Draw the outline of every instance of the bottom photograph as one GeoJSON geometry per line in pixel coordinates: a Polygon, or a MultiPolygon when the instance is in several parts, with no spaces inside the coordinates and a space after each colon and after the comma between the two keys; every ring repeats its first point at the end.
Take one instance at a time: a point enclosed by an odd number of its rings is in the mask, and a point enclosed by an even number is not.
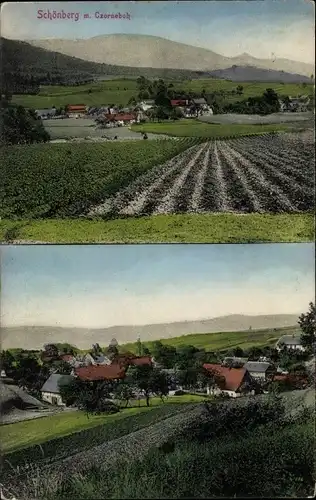
{"type": "Polygon", "coordinates": [[[313,497],[315,493],[315,293],[314,244],[189,245],[3,246],[1,250],[1,419],[0,434],[2,458],[0,487],[2,499],[156,499],[238,497],[313,497]]]}

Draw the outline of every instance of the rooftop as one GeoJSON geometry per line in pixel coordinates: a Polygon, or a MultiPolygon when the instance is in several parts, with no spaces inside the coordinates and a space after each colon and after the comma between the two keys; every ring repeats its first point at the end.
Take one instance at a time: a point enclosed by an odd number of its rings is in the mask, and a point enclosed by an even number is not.
{"type": "Polygon", "coordinates": [[[235,391],[240,387],[247,371],[243,368],[231,368],[227,367],[217,364],[209,364],[207,363],[203,365],[205,370],[216,375],[220,378],[222,377],[224,379],[218,381],[218,385],[222,390],[235,391]]]}
{"type": "Polygon", "coordinates": [[[90,381],[103,380],[115,380],[124,378],[125,374],[125,367],[122,367],[118,362],[110,365],[96,365],[98,366],[93,365],[79,368],[75,369],[75,375],[79,377],[82,380],[90,381]]]}
{"type": "Polygon", "coordinates": [[[42,392],[48,392],[58,394],[60,393],[59,382],[60,384],[61,380],[66,383],[71,381],[74,378],[70,375],[58,374],[54,373],[56,374],[51,374],[44,384],[41,389],[42,392]]]}
{"type": "Polygon", "coordinates": [[[270,363],[266,362],[252,361],[247,361],[249,362],[245,363],[244,368],[250,372],[254,372],[265,373],[270,366],[271,366],[270,363]]]}

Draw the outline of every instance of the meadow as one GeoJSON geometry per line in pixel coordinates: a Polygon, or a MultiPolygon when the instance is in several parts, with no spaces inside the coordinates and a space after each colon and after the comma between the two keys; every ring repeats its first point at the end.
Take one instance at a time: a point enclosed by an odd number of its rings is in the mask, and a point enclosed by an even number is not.
{"type": "Polygon", "coordinates": [[[165,405],[122,421],[124,426],[104,425],[66,437],[62,446],[62,439],[48,442],[44,449],[52,461],[41,462],[39,453],[33,448],[13,452],[13,470],[11,476],[5,475],[4,482],[13,491],[24,492],[24,496],[52,500],[56,498],[81,498],[85,499],[104,498],[179,498],[254,497],[258,495],[262,497],[306,497],[312,493],[315,480],[314,461],[314,447],[313,390],[288,392],[283,398],[273,395],[223,402],[214,400],[209,404],[165,405]],[[37,459],[26,468],[27,476],[23,477],[23,467],[17,468],[17,457],[26,459],[37,459]],[[306,392],[310,393],[306,408],[302,404],[306,392]],[[71,455],[66,458],[67,441],[71,455]],[[303,397],[297,398],[297,392],[304,393],[303,397]],[[83,452],[74,455],[77,448],[83,452]]]}
{"type": "MultiPolygon", "coordinates": [[[[237,347],[239,347],[245,350],[254,347],[273,346],[282,335],[290,335],[298,332],[298,328],[294,327],[285,327],[285,328],[254,330],[231,332],[223,332],[196,334],[190,334],[177,337],[173,337],[165,339],[161,339],[162,344],[169,345],[178,348],[184,345],[191,345],[207,351],[223,351],[237,347]]],[[[137,353],[137,343],[128,343],[121,346],[121,350],[137,353]]],[[[149,350],[153,347],[153,342],[148,342],[144,341],[143,343],[149,350]]]]}
{"type": "Polygon", "coordinates": [[[180,214],[178,215],[158,215],[108,220],[89,220],[81,218],[61,219],[32,219],[14,220],[4,219],[0,220],[0,240],[11,244],[18,243],[139,243],[217,243],[304,242],[314,241],[314,216],[309,214],[180,214]]]}
{"type": "MultiPolygon", "coordinates": [[[[101,81],[89,84],[77,86],[41,86],[39,95],[14,95],[12,102],[28,107],[38,109],[62,106],[69,104],[85,104],[91,106],[105,105],[114,103],[126,106],[131,98],[138,96],[137,84],[135,79],[112,79],[114,80],[101,81]]],[[[232,82],[232,81],[211,78],[207,79],[202,79],[178,81],[171,80],[175,90],[183,89],[185,91],[201,92],[204,90],[208,93],[221,90],[226,91],[230,91],[234,89],[239,85],[243,86],[243,95],[228,94],[226,98],[229,102],[234,102],[238,100],[262,94],[267,87],[272,88],[280,94],[294,96],[313,93],[313,85],[302,86],[301,84],[292,84],[248,82],[232,82]]]]}
{"type": "MultiPolygon", "coordinates": [[[[173,396],[166,397],[163,403],[160,398],[154,397],[150,399],[150,407],[146,407],[146,400],[141,400],[136,402],[132,402],[127,408],[121,409],[119,413],[100,415],[91,415],[87,416],[83,411],[65,411],[54,415],[0,426],[2,452],[7,453],[37,445],[56,439],[62,438],[69,435],[94,428],[102,434],[102,441],[123,435],[123,429],[135,430],[133,426],[134,422],[139,422],[137,429],[166,417],[182,411],[188,406],[206,400],[207,396],[189,395],[173,396]],[[152,412],[151,415],[142,415],[148,412],[152,412]],[[114,428],[122,430],[115,432],[114,428]]],[[[57,441],[61,443],[65,441],[57,441]]]]}

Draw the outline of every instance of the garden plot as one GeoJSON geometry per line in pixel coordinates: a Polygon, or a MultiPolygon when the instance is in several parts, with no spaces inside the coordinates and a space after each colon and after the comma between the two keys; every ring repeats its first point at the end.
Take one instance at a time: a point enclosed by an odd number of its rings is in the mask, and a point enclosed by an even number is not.
{"type": "Polygon", "coordinates": [[[212,141],[193,146],[169,161],[150,170],[123,189],[88,211],[88,217],[99,216],[103,217],[136,216],[158,214],[203,213],[229,212],[236,213],[300,213],[312,211],[314,207],[314,136],[312,130],[303,133],[271,134],[233,139],[212,141]]]}

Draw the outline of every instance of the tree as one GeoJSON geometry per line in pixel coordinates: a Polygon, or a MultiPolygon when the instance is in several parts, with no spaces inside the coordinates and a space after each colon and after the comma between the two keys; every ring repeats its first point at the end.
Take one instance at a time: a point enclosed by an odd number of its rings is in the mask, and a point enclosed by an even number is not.
{"type": "Polygon", "coordinates": [[[11,375],[10,374],[14,368],[14,365],[15,359],[11,352],[8,350],[3,350],[5,351],[1,351],[0,358],[0,368],[5,371],[7,375],[11,375]]]}
{"type": "Polygon", "coordinates": [[[78,399],[80,391],[83,389],[83,384],[80,379],[73,378],[71,381],[67,378],[63,379],[61,378],[58,383],[60,394],[63,402],[68,406],[74,405],[78,399]]]}
{"type": "Polygon", "coordinates": [[[150,398],[152,394],[154,394],[162,398],[168,394],[169,382],[168,377],[160,369],[152,367],[151,365],[142,365],[129,368],[128,377],[129,382],[133,388],[134,387],[143,392],[146,400],[146,406],[149,407],[150,405],[150,398]]]}
{"type": "Polygon", "coordinates": [[[155,360],[165,368],[173,368],[176,361],[177,353],[176,349],[175,347],[164,344],[163,344],[159,341],[155,341],[152,346],[152,353],[155,360]]]}
{"type": "Polygon", "coordinates": [[[302,344],[307,350],[311,351],[315,348],[316,338],[316,311],[315,304],[311,302],[309,305],[309,309],[306,314],[301,314],[298,322],[302,331],[301,340],[302,344]]]}
{"type": "Polygon", "coordinates": [[[129,402],[133,397],[134,396],[133,389],[131,382],[131,380],[127,377],[124,379],[119,381],[119,382],[116,386],[114,392],[114,397],[120,401],[123,401],[125,405],[125,409],[127,407],[129,402]]]}
{"type": "Polygon", "coordinates": [[[275,91],[274,89],[268,88],[267,88],[263,94],[263,98],[266,102],[270,108],[270,112],[272,113],[279,112],[280,110],[280,104],[278,95],[275,91]]]}
{"type": "Polygon", "coordinates": [[[1,106],[0,120],[1,122],[1,133],[0,138],[2,144],[20,144],[40,142],[45,142],[49,141],[50,137],[48,133],[45,129],[41,120],[39,120],[34,110],[26,110],[25,107],[13,105],[2,99],[1,106]]]}
{"type": "Polygon", "coordinates": [[[36,357],[32,354],[25,355],[22,351],[22,353],[18,354],[15,360],[16,367],[12,375],[12,376],[15,381],[20,387],[24,387],[30,390],[38,388],[40,378],[39,376],[41,372],[41,366],[38,361],[36,357]]]}
{"type": "Polygon", "coordinates": [[[71,374],[72,370],[72,369],[71,365],[67,362],[63,360],[57,360],[52,362],[50,367],[51,371],[55,372],[56,373],[67,375],[71,374]]]}
{"type": "Polygon", "coordinates": [[[238,95],[242,95],[243,93],[243,87],[242,85],[238,85],[236,88],[236,92],[238,95]]]}

